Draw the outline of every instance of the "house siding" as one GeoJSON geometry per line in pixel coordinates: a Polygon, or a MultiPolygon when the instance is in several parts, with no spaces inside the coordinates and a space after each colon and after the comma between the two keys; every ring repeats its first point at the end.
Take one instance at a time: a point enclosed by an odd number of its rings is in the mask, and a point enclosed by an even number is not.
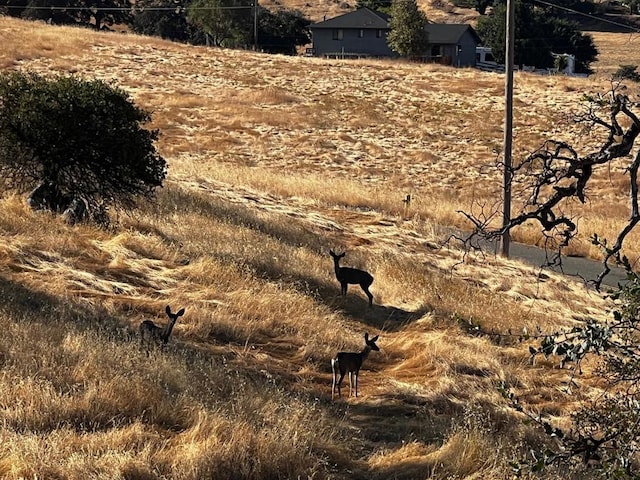
{"type": "Polygon", "coordinates": [[[460,49],[457,53],[456,63],[454,63],[455,66],[468,67],[474,67],[476,64],[476,49],[477,43],[474,37],[467,31],[461,38],[459,42],[460,49]]]}
{"type": "Polygon", "coordinates": [[[476,50],[477,42],[473,35],[467,30],[455,44],[442,44],[430,41],[430,47],[429,54],[426,58],[431,61],[458,67],[472,67],[476,65],[476,50]],[[439,48],[439,55],[435,58],[432,53],[434,47],[439,48]]]}
{"type": "Polygon", "coordinates": [[[341,40],[334,39],[334,29],[313,29],[313,46],[315,55],[321,56],[341,54],[350,55],[356,55],[380,57],[389,57],[397,55],[388,47],[386,40],[387,31],[383,31],[381,37],[378,37],[378,29],[343,29],[343,35],[341,40]],[[360,30],[363,30],[363,36],[360,38],[360,30]]]}

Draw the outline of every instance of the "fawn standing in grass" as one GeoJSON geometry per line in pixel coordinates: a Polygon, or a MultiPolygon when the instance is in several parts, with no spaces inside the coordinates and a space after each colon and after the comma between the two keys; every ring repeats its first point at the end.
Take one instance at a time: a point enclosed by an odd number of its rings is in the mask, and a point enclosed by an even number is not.
{"type": "Polygon", "coordinates": [[[370,285],[372,284],[374,279],[372,275],[363,270],[349,267],[340,267],[339,263],[340,259],[344,257],[345,253],[340,254],[338,255],[331,250],[329,252],[333,259],[336,277],[341,285],[341,294],[346,296],[348,284],[359,284],[362,289],[369,298],[369,306],[373,306],[373,296],[369,290],[370,285]]]}
{"type": "Polygon", "coordinates": [[[172,313],[169,305],[167,305],[165,310],[167,315],[169,318],[169,322],[163,327],[154,324],[154,322],[150,320],[146,320],[142,321],[139,327],[141,344],[144,345],[146,337],[147,345],[147,353],[151,341],[161,345],[161,348],[168,343],[169,337],[178,318],[185,314],[185,308],[180,309],[177,313],[172,313]]]}
{"type": "Polygon", "coordinates": [[[364,333],[365,346],[362,351],[358,353],[354,352],[339,352],[336,357],[331,360],[333,374],[332,395],[332,400],[334,399],[336,386],[338,391],[338,396],[341,396],[341,383],[346,373],[349,373],[349,396],[351,396],[352,384],[355,386],[355,396],[358,397],[358,374],[363,362],[367,357],[371,350],[379,351],[379,347],[374,343],[378,340],[378,336],[369,339],[368,333],[364,333]],[[340,374],[339,380],[338,373],[340,374]]]}

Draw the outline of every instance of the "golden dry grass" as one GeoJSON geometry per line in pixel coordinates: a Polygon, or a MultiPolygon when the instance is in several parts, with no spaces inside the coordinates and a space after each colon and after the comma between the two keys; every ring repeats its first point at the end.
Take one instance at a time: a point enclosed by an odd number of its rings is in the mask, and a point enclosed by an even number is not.
{"type": "MultiPolygon", "coordinates": [[[[332,0],[322,0],[315,2],[308,2],[304,0],[265,0],[260,3],[265,7],[271,9],[285,8],[296,9],[304,13],[306,17],[315,22],[319,22],[340,15],[353,11],[355,3],[332,0]]],[[[436,22],[449,23],[471,23],[478,19],[478,14],[474,9],[460,8],[453,6],[451,3],[440,0],[417,0],[418,7],[426,13],[429,20],[436,22]]]]}
{"type": "MultiPolygon", "coordinates": [[[[500,258],[463,257],[454,247],[438,249],[443,225],[461,225],[457,211],[479,197],[493,202],[498,171],[482,174],[479,167],[493,162],[501,142],[502,78],[498,75],[432,66],[376,61],[342,62],[183,46],[143,37],[52,27],[0,17],[0,62],[4,67],[113,80],[154,113],[154,126],[162,130],[159,148],[170,164],[169,177],[155,204],[144,205],[132,215],[120,215],[115,230],[101,231],[89,226],[68,227],[58,218],[29,211],[22,198],[6,192],[0,204],[0,478],[345,478],[511,478],[508,462],[541,441],[530,427],[519,426],[495,387],[500,380],[516,390],[527,406],[563,419],[578,398],[562,392],[566,374],[547,360],[530,366],[526,346],[509,337],[476,336],[470,324],[500,333],[558,329],[589,317],[606,318],[607,303],[579,282],[500,258]],[[331,402],[329,358],[339,350],[360,350],[364,331],[380,335],[381,352],[372,353],[361,374],[360,397],[331,402]],[[176,326],[168,350],[148,355],[138,346],[136,327],[144,317],[162,323],[165,304],[188,309],[176,326]],[[328,248],[347,249],[346,264],[368,269],[375,276],[373,310],[355,286],[341,299],[328,248]],[[407,212],[401,201],[408,192],[415,197],[407,212]]],[[[525,153],[549,133],[568,136],[575,132],[561,120],[583,91],[603,88],[598,80],[542,77],[517,75],[516,151],[525,153]]],[[[624,194],[603,175],[595,188],[607,189],[607,205],[583,214],[585,224],[596,230],[625,217],[611,208],[624,194]]]]}

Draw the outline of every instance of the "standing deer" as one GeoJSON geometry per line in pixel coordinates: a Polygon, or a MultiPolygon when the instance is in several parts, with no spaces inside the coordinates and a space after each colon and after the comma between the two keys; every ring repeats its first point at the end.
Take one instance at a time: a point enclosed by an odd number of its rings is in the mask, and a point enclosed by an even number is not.
{"type": "Polygon", "coordinates": [[[141,343],[141,345],[144,345],[146,336],[147,342],[147,352],[151,341],[161,345],[161,348],[167,344],[173,328],[178,318],[185,314],[185,308],[180,309],[177,313],[172,313],[169,305],[167,305],[165,310],[167,315],[169,318],[169,322],[164,327],[160,327],[150,320],[146,320],[142,321],[139,327],[141,343]]]}
{"type": "Polygon", "coordinates": [[[349,396],[351,396],[352,388],[353,384],[355,387],[355,396],[358,397],[358,377],[359,371],[364,361],[372,350],[379,351],[379,347],[375,343],[378,339],[377,335],[369,340],[368,332],[364,334],[365,344],[364,348],[360,353],[352,352],[339,352],[331,361],[333,374],[332,395],[332,400],[334,399],[336,386],[338,390],[338,396],[341,397],[341,383],[345,375],[349,372],[349,396]],[[338,380],[338,372],[341,374],[338,380]]]}
{"type": "Polygon", "coordinates": [[[372,284],[374,279],[372,275],[363,270],[349,267],[340,267],[339,263],[341,258],[345,256],[344,252],[338,255],[331,250],[329,252],[333,259],[336,277],[341,285],[341,294],[346,297],[348,284],[359,284],[362,289],[369,298],[369,306],[373,306],[373,296],[369,290],[370,285],[372,284]]]}

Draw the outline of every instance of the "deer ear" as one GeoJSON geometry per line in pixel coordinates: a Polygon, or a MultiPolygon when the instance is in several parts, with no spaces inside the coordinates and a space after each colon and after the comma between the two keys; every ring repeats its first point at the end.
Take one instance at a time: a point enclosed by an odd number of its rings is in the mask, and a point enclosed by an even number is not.
{"type": "Polygon", "coordinates": [[[369,335],[367,331],[364,335],[364,338],[367,343],[369,340],[369,335]]]}
{"type": "Polygon", "coordinates": [[[166,312],[169,316],[171,313],[171,309],[169,305],[167,305],[165,309],[166,312]]]}
{"type": "Polygon", "coordinates": [[[185,311],[185,308],[180,309],[177,313],[176,316],[180,316],[184,315],[185,311]]]}
{"type": "Polygon", "coordinates": [[[372,342],[376,342],[378,340],[379,336],[377,335],[369,340],[372,342]]]}
{"type": "Polygon", "coordinates": [[[330,255],[334,256],[336,255],[334,251],[331,249],[329,251],[330,255]]]}

